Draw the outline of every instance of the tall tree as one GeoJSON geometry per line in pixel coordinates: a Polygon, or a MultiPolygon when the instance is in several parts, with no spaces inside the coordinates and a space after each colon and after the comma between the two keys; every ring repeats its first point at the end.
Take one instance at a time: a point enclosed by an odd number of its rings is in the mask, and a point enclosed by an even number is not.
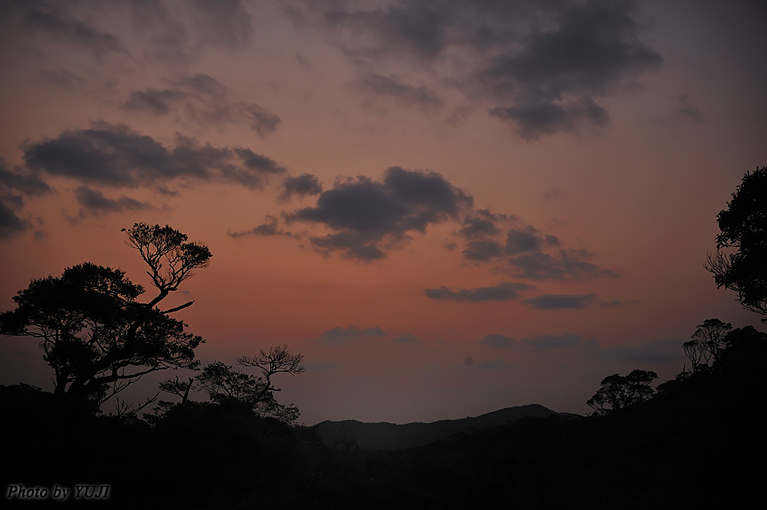
{"type": "Polygon", "coordinates": [[[717,359],[727,346],[727,341],[728,335],[732,330],[732,325],[729,323],[725,323],[718,319],[707,319],[697,328],[690,341],[684,343],[683,346],[684,351],[691,363],[693,373],[707,367],[717,359]]]}
{"type": "Polygon", "coordinates": [[[720,232],[717,238],[717,254],[709,254],[705,267],[713,276],[718,287],[723,287],[738,292],[738,300],[745,309],[767,316],[767,167],[762,167],[751,173],[746,173],[728,205],[727,209],[721,211],[717,217],[720,232]],[[735,252],[722,252],[727,248],[736,248],[735,252]]]}
{"type": "Polygon", "coordinates": [[[168,314],[190,306],[194,301],[163,311],[156,306],[192,275],[194,269],[207,266],[211,253],[205,245],[187,242],[187,236],[171,228],[136,223],[132,228],[122,230],[128,234],[127,245],[138,250],[149,267],[148,273],[159,294],[145,304],[136,300],[144,293],[144,288],[131,282],[122,271],[85,262],[65,270],[61,277],[50,276],[34,280],[14,297],[17,309],[0,314],[0,334],[26,336],[40,339],[45,361],[54,369],[54,396],[71,401],[89,401],[97,406],[147,373],[170,368],[194,368],[198,364],[194,359],[194,349],[203,341],[201,337],[187,333],[184,322],[171,318],[168,314]]]}
{"type": "Polygon", "coordinates": [[[626,376],[615,374],[604,378],[601,382],[601,387],[592,398],[587,401],[588,405],[594,409],[597,414],[604,414],[633,406],[650,399],[655,392],[650,385],[657,375],[654,371],[636,369],[626,376]]]}

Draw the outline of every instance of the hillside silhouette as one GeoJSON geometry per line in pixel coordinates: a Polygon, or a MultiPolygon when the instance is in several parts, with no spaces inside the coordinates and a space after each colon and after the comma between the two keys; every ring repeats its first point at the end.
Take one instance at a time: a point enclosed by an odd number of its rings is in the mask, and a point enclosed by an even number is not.
{"type": "Polygon", "coordinates": [[[323,442],[330,447],[351,447],[369,450],[385,449],[400,450],[421,446],[446,439],[458,433],[486,429],[508,424],[522,418],[551,416],[557,413],[539,405],[527,405],[502,409],[475,417],[451,420],[443,420],[427,423],[394,424],[385,422],[373,423],[360,422],[356,420],[324,421],[315,426],[323,442]]]}
{"type": "Polygon", "coordinates": [[[130,508],[147,503],[147,488],[162,486],[151,495],[152,506],[166,508],[386,508],[408,506],[423,508],[465,508],[505,501],[516,508],[689,508],[714,502],[738,506],[759,493],[764,472],[760,462],[767,450],[759,409],[767,387],[762,364],[767,355],[767,335],[750,327],[730,331],[725,350],[710,367],[664,383],[650,400],[603,415],[581,416],[557,414],[538,405],[506,409],[472,419],[435,422],[444,426],[454,421],[472,426],[447,438],[414,448],[366,450],[349,443],[326,444],[319,427],[291,426],[275,418],[263,418],[247,407],[193,401],[175,407],[156,420],[86,414],[57,407],[54,395],[25,384],[0,387],[3,438],[14,438],[3,446],[2,480],[5,485],[22,482],[27,486],[73,485],[89,480],[112,484],[110,508],[130,508]],[[505,425],[481,427],[511,415],[519,418],[505,425]],[[549,416],[518,417],[531,412],[549,416]]]}

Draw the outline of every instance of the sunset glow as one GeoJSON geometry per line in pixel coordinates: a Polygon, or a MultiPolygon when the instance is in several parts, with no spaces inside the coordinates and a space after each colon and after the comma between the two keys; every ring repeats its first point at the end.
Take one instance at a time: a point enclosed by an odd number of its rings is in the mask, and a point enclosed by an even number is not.
{"type": "MultiPolygon", "coordinates": [[[[558,412],[589,413],[586,402],[605,376],[638,368],[657,371],[660,383],[677,375],[687,362],[681,346],[705,319],[716,317],[737,327],[759,324],[759,317],[741,309],[732,292],[718,289],[702,263],[715,246],[716,219],[745,173],[767,163],[766,9],[752,1],[557,1],[473,2],[457,0],[304,1],[42,0],[0,4],[0,310],[11,310],[15,293],[37,279],[86,261],[123,269],[131,279],[153,291],[137,252],[126,246],[122,229],[139,222],[172,226],[210,248],[213,260],[167,300],[168,307],[194,299],[194,305],[173,315],[206,340],[196,353],[202,362],[225,361],[283,344],[304,356],[305,374],[275,378],[280,403],[295,403],[305,424],[344,419],[401,423],[457,418],[535,402],[558,412]]],[[[0,338],[0,384],[30,383],[51,390],[50,373],[33,338],[0,338]]],[[[165,373],[135,384],[134,397],[153,395],[165,373]]]]}

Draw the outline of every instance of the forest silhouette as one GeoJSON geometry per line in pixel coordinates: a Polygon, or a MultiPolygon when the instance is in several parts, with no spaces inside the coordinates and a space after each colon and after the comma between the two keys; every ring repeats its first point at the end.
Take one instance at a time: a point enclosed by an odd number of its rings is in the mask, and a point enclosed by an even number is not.
{"type": "MultiPolygon", "coordinates": [[[[688,341],[679,346],[689,360],[677,377],[652,388],[657,375],[648,367],[606,376],[587,403],[595,410],[589,417],[547,412],[503,425],[468,429],[437,441],[405,449],[363,449],[352,440],[325,442],[317,427],[297,426],[299,409],[277,402],[275,378],[303,373],[302,357],[281,345],[238,358],[239,369],[217,361],[201,367],[193,351],[203,340],[170,316],[193,302],[163,310],[158,305],[212,258],[209,249],[171,228],[138,223],[126,230],[128,246],[140,252],[156,294],[146,302],[138,301],[146,290],[130,281],[122,271],[86,263],[65,270],[61,277],[38,278],[14,297],[16,308],[0,314],[0,333],[38,340],[55,377],[52,393],[24,383],[0,387],[3,447],[1,474],[5,502],[24,507],[56,505],[52,497],[19,497],[20,491],[45,488],[108,485],[108,495],[88,504],[113,508],[478,508],[502,505],[513,508],[692,508],[703,505],[745,506],[760,494],[766,446],[759,412],[766,393],[767,334],[751,326],[736,328],[715,318],[704,319],[688,341]],[[191,379],[168,379],[140,405],[121,401],[120,392],[147,373],[174,368],[196,369],[191,379]],[[192,401],[190,390],[201,390],[209,400],[192,401]],[[103,411],[107,402],[115,403],[113,413],[103,411]]],[[[767,169],[746,173],[726,208],[718,216],[717,252],[708,256],[705,266],[718,286],[733,290],[744,308],[767,317],[767,169]]],[[[62,502],[66,506],[83,503],[72,494],[62,502]]]]}

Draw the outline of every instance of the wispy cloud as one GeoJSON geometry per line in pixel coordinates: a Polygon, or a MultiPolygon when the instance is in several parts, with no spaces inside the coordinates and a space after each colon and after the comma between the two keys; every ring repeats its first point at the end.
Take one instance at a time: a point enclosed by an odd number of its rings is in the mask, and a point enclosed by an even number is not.
{"type": "Polygon", "coordinates": [[[92,189],[86,186],[79,186],[75,191],[75,196],[81,208],[80,216],[83,217],[94,214],[115,213],[123,212],[129,210],[133,211],[151,208],[149,203],[139,201],[125,196],[115,199],[105,197],[103,193],[99,190],[92,189]]]}
{"type": "Polygon", "coordinates": [[[559,309],[582,309],[595,302],[596,302],[596,294],[576,295],[545,294],[528,299],[523,300],[522,304],[526,305],[532,308],[548,310],[559,309]]]}
{"type": "Polygon", "coordinates": [[[482,338],[479,343],[490,346],[494,347],[509,348],[515,345],[516,341],[512,338],[499,334],[489,334],[482,338]]]}
{"type": "Polygon", "coordinates": [[[60,9],[53,2],[49,4],[45,2],[8,2],[3,7],[4,23],[0,21],[0,27],[11,33],[18,31],[23,36],[28,38],[30,34],[45,37],[58,43],[86,49],[92,53],[99,62],[106,54],[118,54],[129,55],[122,41],[114,34],[101,30],[90,23],[60,9]]]}
{"type": "Polygon", "coordinates": [[[414,86],[404,83],[397,75],[386,76],[367,71],[355,80],[354,84],[357,89],[370,95],[385,99],[389,99],[405,107],[414,107],[426,113],[434,111],[442,107],[444,102],[434,91],[423,85],[414,86]]]}
{"type": "Polygon", "coordinates": [[[228,88],[207,74],[196,74],[176,80],[171,88],[160,89],[150,88],[132,91],[122,106],[126,111],[147,113],[157,116],[165,116],[172,113],[202,127],[213,125],[220,126],[229,123],[235,123],[247,125],[262,138],[274,132],[282,122],[279,116],[255,103],[232,100],[228,88]]]}
{"type": "Polygon", "coordinates": [[[265,222],[247,231],[231,232],[228,233],[229,236],[236,239],[245,236],[260,236],[264,237],[277,236],[290,236],[294,235],[290,232],[282,230],[278,227],[278,219],[274,216],[270,215],[266,215],[265,222]]]}
{"type": "Polygon", "coordinates": [[[672,98],[675,109],[678,114],[698,124],[703,124],[705,121],[705,116],[699,108],[693,104],[689,96],[685,94],[672,98]]]}
{"type": "Polygon", "coordinates": [[[596,278],[613,278],[618,277],[617,273],[611,270],[601,268],[588,260],[594,255],[586,250],[567,249],[558,251],[554,255],[542,252],[525,253],[509,258],[510,272],[513,276],[535,280],[580,280],[596,278]]]}
{"type": "Polygon", "coordinates": [[[494,286],[466,289],[454,289],[443,287],[425,290],[427,297],[436,300],[447,300],[477,302],[492,301],[502,301],[519,299],[519,291],[534,288],[531,286],[523,283],[505,282],[494,286]]]}

